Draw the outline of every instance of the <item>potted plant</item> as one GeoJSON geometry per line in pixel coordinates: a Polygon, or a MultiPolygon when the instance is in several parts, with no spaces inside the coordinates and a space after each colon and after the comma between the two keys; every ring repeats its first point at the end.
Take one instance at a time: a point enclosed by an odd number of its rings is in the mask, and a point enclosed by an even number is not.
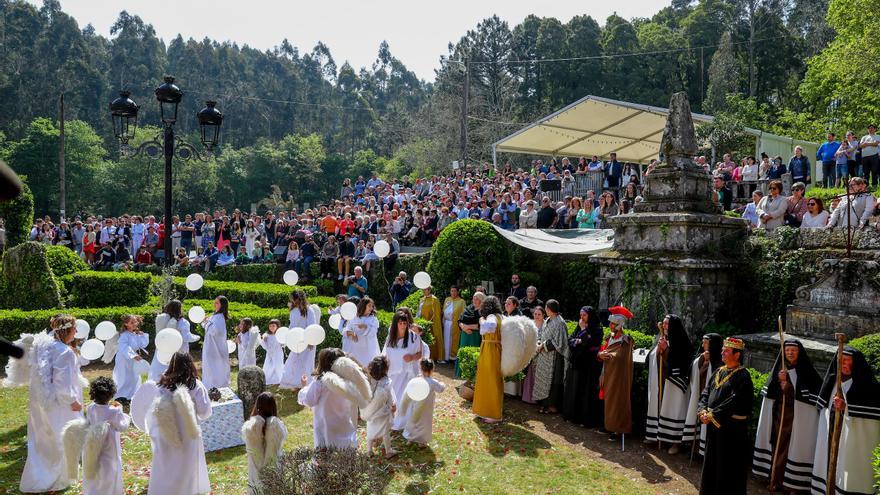
{"type": "Polygon", "coordinates": [[[461,377],[464,381],[458,388],[459,395],[465,400],[472,401],[474,394],[474,387],[476,378],[477,364],[479,357],[480,350],[476,347],[463,347],[458,350],[457,358],[461,377]]]}

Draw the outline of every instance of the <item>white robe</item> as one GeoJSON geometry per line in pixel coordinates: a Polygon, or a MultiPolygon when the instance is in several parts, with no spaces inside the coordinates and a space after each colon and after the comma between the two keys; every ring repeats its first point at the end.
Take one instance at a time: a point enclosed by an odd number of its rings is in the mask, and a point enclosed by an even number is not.
{"type": "MultiPolygon", "coordinates": [[[[181,446],[175,445],[169,438],[166,432],[176,427],[177,432],[185,431],[185,419],[176,413],[176,425],[166,424],[158,418],[155,410],[152,406],[146,417],[147,429],[150,436],[152,448],[152,460],[148,491],[148,495],[194,495],[209,494],[211,490],[205,457],[204,446],[200,429],[196,438],[189,438],[181,433],[181,446]]],[[[196,388],[187,391],[193,405],[196,419],[202,421],[211,416],[212,410],[207,387],[197,379],[196,388]]],[[[159,397],[170,396],[174,393],[163,387],[159,387],[159,397]]]]}
{"type": "Polygon", "coordinates": [[[238,366],[239,370],[247,366],[257,366],[256,353],[256,348],[260,341],[260,337],[258,330],[252,329],[250,331],[238,334],[240,342],[237,347],[238,357],[238,366]]]}
{"type": "Polygon", "coordinates": [[[377,382],[373,383],[373,394],[370,402],[367,407],[361,409],[361,415],[367,426],[366,431],[368,444],[376,439],[382,439],[391,432],[391,427],[393,416],[391,409],[396,404],[391,386],[391,380],[386,376],[377,382]]]}
{"type": "Polygon", "coordinates": [[[315,448],[357,448],[356,430],[357,426],[357,405],[344,396],[333,391],[321,380],[315,380],[298,392],[298,404],[313,408],[313,439],[315,448]]]}
{"type": "Polygon", "coordinates": [[[443,313],[443,326],[444,348],[444,359],[447,360],[452,359],[451,347],[452,345],[452,327],[454,311],[454,305],[451,300],[446,303],[443,313]]]}
{"type": "Polygon", "coordinates": [[[267,425],[263,416],[252,416],[242,427],[242,436],[245,442],[248,461],[248,495],[256,495],[255,488],[261,488],[260,470],[272,462],[276,462],[283,450],[283,444],[288,434],[286,427],[279,417],[270,417],[267,425]],[[265,424],[265,434],[262,432],[265,424]]]}
{"type": "Polygon", "coordinates": [[[227,333],[225,317],[221,314],[214,314],[203,323],[205,334],[202,355],[202,380],[207,389],[214,388],[228,387],[230,383],[230,370],[229,355],[227,343],[227,333]]]}
{"type": "Polygon", "coordinates": [[[266,355],[262,369],[265,375],[266,385],[276,385],[280,384],[284,368],[284,353],[281,345],[274,334],[268,333],[262,338],[260,345],[266,351],[266,355]]]}
{"type": "Polygon", "coordinates": [[[128,399],[132,398],[140,385],[140,376],[134,371],[135,357],[139,355],[137,351],[145,348],[149,343],[149,336],[145,333],[139,335],[129,331],[125,331],[120,334],[118,342],[118,349],[116,354],[114,367],[112,375],[117,388],[116,397],[120,397],[128,399]]]}
{"type": "Polygon", "coordinates": [[[102,446],[98,461],[97,473],[93,479],[84,479],[82,487],[83,495],[120,495],[124,493],[122,474],[123,467],[121,454],[120,433],[128,429],[131,421],[130,417],[119,407],[107,405],[93,404],[88,405],[86,417],[90,426],[94,426],[103,423],[107,423],[109,429],[102,446]]]}
{"type": "MultiPolygon", "coordinates": [[[[872,450],[880,443],[880,410],[869,408],[859,407],[860,414],[867,414],[875,419],[850,416],[850,407],[848,404],[841,426],[837,464],[836,485],[838,493],[842,493],[858,495],[875,493],[873,486],[872,450]]],[[[820,410],[817,431],[815,454],[812,475],[811,494],[820,495],[825,493],[828,465],[828,454],[830,431],[833,427],[831,414],[832,402],[830,399],[827,406],[820,410]]],[[[845,397],[853,381],[847,380],[842,383],[843,393],[845,397]]],[[[829,396],[833,398],[836,392],[836,385],[829,396]]]]}
{"type": "MultiPolygon", "coordinates": [[[[411,339],[406,347],[401,347],[399,343],[397,347],[392,347],[386,343],[383,353],[389,360],[389,367],[388,376],[391,381],[391,385],[396,404],[400,404],[404,396],[406,386],[410,380],[419,375],[419,359],[414,359],[408,363],[403,360],[404,355],[422,352],[424,353],[423,343],[420,337],[410,332],[411,339]]],[[[407,415],[400,411],[394,417],[392,429],[396,431],[404,429],[407,421],[407,415]]]]}
{"type": "MultiPolygon", "coordinates": [[[[189,344],[197,340],[190,331],[190,323],[184,318],[179,319],[175,323],[174,319],[170,319],[164,313],[157,316],[157,323],[164,315],[164,328],[176,328],[181,334],[183,342],[178,352],[185,354],[189,354],[189,344]]],[[[148,377],[150,381],[158,382],[161,377],[167,369],[168,364],[163,364],[158,360],[155,354],[151,363],[148,377]]]]}
{"type": "Polygon", "coordinates": [[[359,363],[362,367],[366,367],[374,357],[380,355],[380,350],[377,336],[379,328],[379,322],[376,316],[360,316],[353,319],[346,324],[346,330],[354,332],[357,337],[357,342],[350,342],[351,351],[348,351],[352,358],[359,363]]]}
{"type": "Polygon", "coordinates": [[[66,472],[67,466],[61,437],[62,429],[69,421],[82,418],[82,412],[73,412],[70,407],[73,402],[83,403],[82,391],[83,387],[77,356],[70,347],[44,334],[36,337],[34,346],[29,352],[34,353],[38,366],[31,366],[30,377],[27,431],[27,457],[20,481],[20,491],[29,493],[62,490],[71,484],[66,472]]]}
{"type": "MultiPolygon", "coordinates": [[[[342,343],[341,348],[347,355],[352,355],[355,345],[356,345],[350,337],[346,335],[347,320],[340,319],[340,323],[338,328],[334,330],[337,330],[340,334],[342,343]]],[[[337,314],[341,313],[339,307],[328,310],[329,315],[337,314]]]]}
{"type": "MultiPolygon", "coordinates": [[[[700,379],[699,373],[700,369],[699,364],[700,356],[699,355],[693,361],[691,366],[688,404],[682,441],[687,442],[694,440],[697,432],[697,410],[700,397],[702,391],[699,387],[700,379]]],[[[705,426],[700,423],[699,434],[701,446],[705,441],[705,426]]],[[[705,382],[707,383],[712,374],[712,368],[711,363],[707,367],[705,382]]],[[[702,446],[700,451],[702,454],[702,446]]]]}
{"type": "MultiPolygon", "coordinates": [[[[284,369],[280,384],[281,388],[298,389],[301,387],[301,376],[306,375],[309,383],[313,382],[313,373],[315,366],[316,347],[309,345],[305,350],[300,353],[290,352],[284,366],[284,369]]],[[[304,329],[311,324],[319,323],[312,311],[307,311],[305,317],[301,314],[300,310],[295,308],[290,314],[289,328],[293,329],[297,327],[304,329]]]]}
{"type": "Polygon", "coordinates": [[[403,435],[409,441],[425,445],[431,441],[432,437],[433,413],[436,393],[441,393],[445,390],[446,386],[442,383],[430,377],[423,377],[428,383],[430,388],[428,397],[421,401],[416,402],[411,400],[408,396],[404,399],[401,407],[407,413],[408,419],[404,430],[403,435]]]}

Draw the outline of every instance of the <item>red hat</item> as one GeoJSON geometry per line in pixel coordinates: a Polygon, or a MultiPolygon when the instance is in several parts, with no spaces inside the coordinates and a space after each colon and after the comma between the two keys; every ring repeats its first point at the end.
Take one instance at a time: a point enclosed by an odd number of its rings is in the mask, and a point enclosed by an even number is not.
{"type": "Polygon", "coordinates": [[[609,308],[609,313],[623,316],[628,319],[632,319],[634,315],[630,310],[623,306],[615,306],[609,308]]]}

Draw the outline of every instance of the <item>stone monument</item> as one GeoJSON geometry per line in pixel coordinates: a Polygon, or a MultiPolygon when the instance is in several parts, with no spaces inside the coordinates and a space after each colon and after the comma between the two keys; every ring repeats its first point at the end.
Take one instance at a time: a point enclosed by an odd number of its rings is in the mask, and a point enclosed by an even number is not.
{"type": "Polygon", "coordinates": [[[710,174],[693,161],[698,149],[687,93],[681,92],[673,95],[660,149],[663,161],[646,178],[642,202],[635,205],[634,212],[613,217],[610,222],[616,233],[612,250],[592,256],[590,261],[599,264],[600,309],[623,303],[636,313],[636,326],[649,326],[670,312],[682,317],[686,329],[694,339],[703,334],[703,327],[711,321],[728,321],[734,308],[735,271],[741,263],[737,257],[747,233],[747,222],[743,219],[724,216],[720,206],[714,201],[710,174]]]}
{"type": "Polygon", "coordinates": [[[243,406],[243,413],[245,422],[250,416],[254,405],[258,396],[266,390],[265,375],[262,369],[257,366],[247,366],[239,371],[237,382],[238,388],[238,394],[243,406]]]}

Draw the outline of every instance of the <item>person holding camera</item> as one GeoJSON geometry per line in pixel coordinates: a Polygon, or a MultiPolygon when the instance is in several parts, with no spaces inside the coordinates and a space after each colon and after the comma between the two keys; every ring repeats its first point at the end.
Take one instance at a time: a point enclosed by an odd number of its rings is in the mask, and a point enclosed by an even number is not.
{"type": "Polygon", "coordinates": [[[395,307],[407,298],[412,292],[413,288],[412,283],[408,281],[407,275],[405,271],[401,271],[395,279],[391,286],[389,288],[389,292],[391,296],[392,303],[392,307],[395,307]]]}
{"type": "Polygon", "coordinates": [[[367,292],[368,283],[366,278],[363,276],[363,272],[361,266],[356,266],[354,269],[354,275],[344,278],[344,284],[348,289],[347,293],[349,298],[354,297],[363,297],[367,292]]]}

